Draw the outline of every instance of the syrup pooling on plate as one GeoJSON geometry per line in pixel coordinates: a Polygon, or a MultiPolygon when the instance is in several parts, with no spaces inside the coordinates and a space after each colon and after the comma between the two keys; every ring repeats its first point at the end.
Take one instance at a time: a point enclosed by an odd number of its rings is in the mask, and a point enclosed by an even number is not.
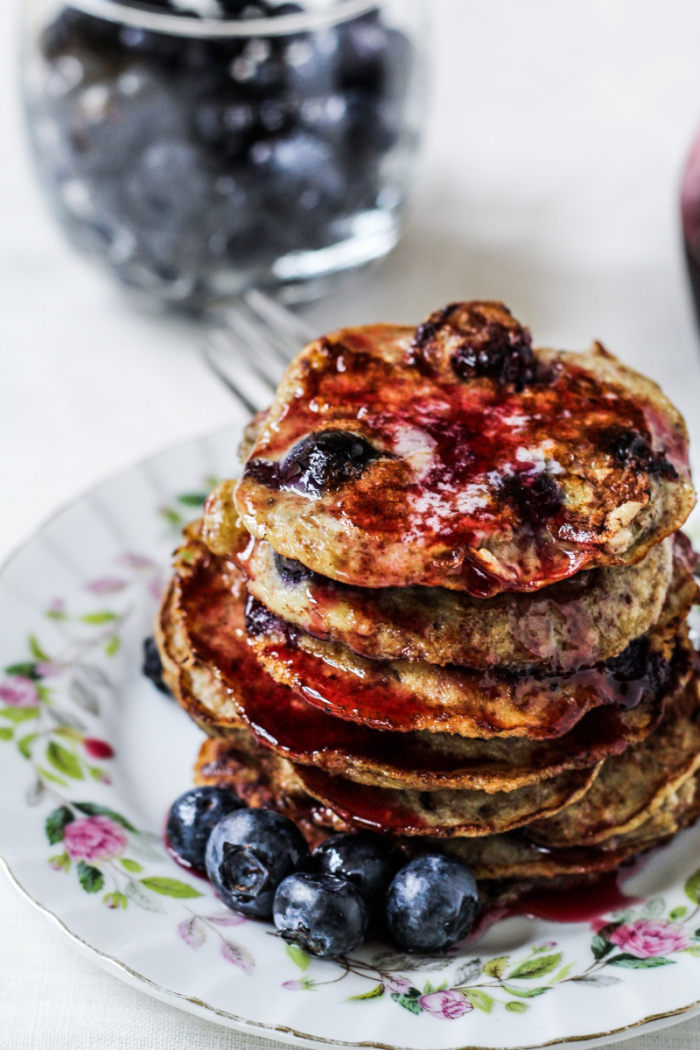
{"type": "Polygon", "coordinates": [[[343,330],[311,344],[290,367],[255,446],[235,498],[237,506],[252,535],[267,538],[278,552],[342,582],[373,587],[419,583],[453,587],[483,597],[504,589],[533,590],[590,566],[638,560],[649,546],[681,524],[692,505],[683,423],[654,385],[622,367],[600,347],[585,355],[531,349],[529,335],[500,304],[459,304],[439,314],[417,330],[388,325],[343,330]],[[336,441],[364,448],[347,475],[330,446],[336,441]],[[284,481],[300,456],[317,464],[311,484],[284,481]],[[329,465],[321,469],[327,443],[329,465]]]}

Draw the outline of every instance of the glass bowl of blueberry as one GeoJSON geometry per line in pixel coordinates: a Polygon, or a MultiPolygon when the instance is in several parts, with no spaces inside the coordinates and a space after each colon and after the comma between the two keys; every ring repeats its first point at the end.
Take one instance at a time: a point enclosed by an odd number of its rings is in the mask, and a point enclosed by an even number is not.
{"type": "Polygon", "coordinates": [[[126,284],[161,300],[199,308],[225,301],[252,287],[274,289],[290,301],[320,295],[333,278],[381,258],[396,244],[420,139],[426,93],[426,0],[304,0],[300,3],[249,0],[25,0],[24,95],[32,148],[40,178],[57,218],[75,246],[101,260],[126,284]]]}

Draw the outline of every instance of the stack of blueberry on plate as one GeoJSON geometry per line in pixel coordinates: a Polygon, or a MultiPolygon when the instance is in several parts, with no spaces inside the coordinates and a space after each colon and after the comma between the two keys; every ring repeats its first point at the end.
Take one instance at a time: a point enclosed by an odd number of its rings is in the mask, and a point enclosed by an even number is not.
{"type": "MultiPolygon", "coordinates": [[[[156,638],[166,684],[207,736],[196,767],[196,783],[234,790],[250,809],[224,818],[207,846],[207,871],[224,898],[239,908],[241,896],[268,876],[275,921],[290,937],[311,926],[309,914],[343,913],[357,936],[363,924],[360,893],[327,877],[353,876],[348,856],[364,847],[354,838],[323,846],[331,833],[377,832],[391,840],[404,865],[388,888],[384,915],[389,930],[404,947],[444,948],[464,935],[474,918],[474,878],[482,901],[502,899],[541,879],[551,888],[593,879],[677,833],[700,813],[700,708],[697,668],[685,618],[697,597],[691,545],[679,531],[694,503],[683,420],[656,385],[623,366],[598,344],[583,354],[533,347],[530,335],[500,302],[450,303],[417,327],[381,324],[342,330],[313,341],[288,368],[270,410],[252,421],[243,443],[241,480],[223,482],[209,495],[202,520],[188,526],[157,621],[156,638]],[[246,853],[278,827],[281,870],[246,853]],[[324,876],[309,870],[304,838],[324,876]]],[[[385,882],[368,894],[373,905],[383,899],[390,872],[379,864],[385,882]]],[[[387,845],[365,846],[377,865],[387,845]]]]}
{"type": "MultiPolygon", "coordinates": [[[[192,298],[208,286],[226,293],[267,278],[276,261],[292,252],[317,251],[352,237],[358,215],[399,205],[405,174],[398,156],[415,149],[415,136],[405,121],[413,53],[406,35],[386,25],[379,10],[311,32],[206,38],[154,31],[102,19],[67,5],[42,33],[35,61],[27,76],[27,98],[32,138],[40,172],[61,219],[77,245],[105,256],[126,282],[170,290],[172,297],[192,298]]],[[[193,0],[190,5],[160,0],[138,5],[118,0],[118,6],[191,19],[197,14],[242,23],[276,22],[303,12],[301,4],[250,0],[193,0]]]]}

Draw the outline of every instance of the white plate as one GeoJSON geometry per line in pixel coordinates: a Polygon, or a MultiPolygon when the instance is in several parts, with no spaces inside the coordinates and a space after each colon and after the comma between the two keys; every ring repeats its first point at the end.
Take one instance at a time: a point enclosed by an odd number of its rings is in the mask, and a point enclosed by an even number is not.
{"type": "Polygon", "coordinates": [[[18,889],[99,962],[146,992],[218,1023],[301,1044],[449,1050],[456,1048],[530,1048],[570,1043],[588,1047],[638,1034],[641,1026],[661,1026],[700,1008],[700,828],[683,833],[667,848],[656,853],[625,888],[644,900],[624,914],[605,917],[616,925],[611,942],[586,923],[564,925],[514,918],[493,927],[480,943],[446,957],[418,961],[374,944],[343,964],[309,959],[271,935],[271,925],[243,920],[222,907],[206,884],[184,873],[164,853],[160,834],[169,803],[191,783],[191,770],[201,739],[199,731],[140,674],[142,640],[148,633],[182,522],[198,513],[199,495],[235,468],[239,431],[231,430],[171,451],[106,482],[58,515],[6,565],[0,577],[0,823],[0,845],[5,867],[18,889]]]}

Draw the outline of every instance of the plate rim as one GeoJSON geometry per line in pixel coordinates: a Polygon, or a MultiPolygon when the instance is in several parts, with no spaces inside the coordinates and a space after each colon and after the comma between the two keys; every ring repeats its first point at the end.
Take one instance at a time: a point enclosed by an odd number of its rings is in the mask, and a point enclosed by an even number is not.
{"type": "MultiPolygon", "coordinates": [[[[205,1020],[261,1038],[267,1036],[287,1044],[310,1047],[335,1046],[350,1050],[412,1050],[398,1044],[367,1040],[356,1042],[328,1038],[299,1031],[287,1025],[276,1025],[244,1018],[192,996],[166,988],[114,956],[91,944],[77,933],[48,906],[37,900],[18,879],[6,857],[0,851],[0,869],[19,896],[55,927],[87,957],[91,957],[95,963],[146,995],[205,1020]]],[[[16,558],[41,537],[45,530],[64,513],[90,497],[103,486],[146,467],[163,456],[219,438],[230,431],[234,434],[243,424],[248,415],[241,410],[241,423],[233,422],[209,431],[186,437],[139,457],[128,464],[109,472],[106,476],[82,489],[59,504],[21,541],[13,547],[0,563],[0,581],[16,558]]],[[[644,1030],[657,1031],[700,1015],[700,998],[690,1003],[672,1010],[649,1015],[635,1022],[598,1033],[560,1038],[541,1043],[521,1045],[516,1050],[547,1050],[576,1045],[593,1048],[623,1041],[644,1034],[644,1030]]],[[[471,1044],[456,1046],[451,1050],[515,1050],[515,1047],[484,1047],[471,1044]]]]}

